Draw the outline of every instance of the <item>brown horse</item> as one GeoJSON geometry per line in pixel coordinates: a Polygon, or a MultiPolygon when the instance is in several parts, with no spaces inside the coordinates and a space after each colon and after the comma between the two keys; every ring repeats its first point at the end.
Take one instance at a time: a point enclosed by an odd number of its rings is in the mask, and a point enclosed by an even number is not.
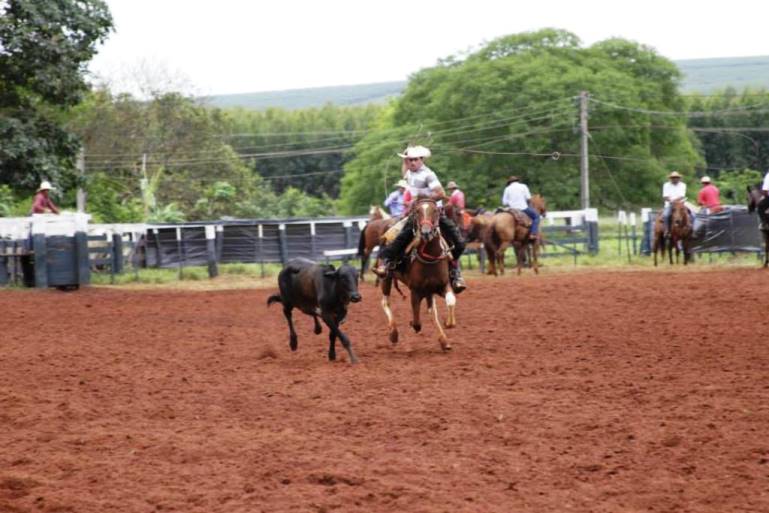
{"type": "MultiPolygon", "coordinates": [[[[510,245],[514,248],[517,259],[517,275],[521,274],[524,260],[527,253],[535,273],[538,273],[538,259],[539,249],[542,243],[541,235],[534,240],[529,237],[531,221],[525,213],[515,210],[506,210],[494,214],[484,230],[482,242],[486,251],[489,263],[489,269],[486,273],[494,275],[504,274],[504,255],[506,250],[510,245]]],[[[530,201],[531,208],[537,211],[543,218],[546,214],[546,206],[544,198],[538,194],[534,194],[530,201]]]]}
{"type": "MultiPolygon", "coordinates": [[[[759,203],[763,198],[763,194],[760,186],[747,186],[748,198],[748,209],[751,213],[755,211],[758,214],[757,208],[759,203]]],[[[765,268],[769,267],[769,226],[765,226],[761,222],[760,229],[762,234],[764,245],[764,262],[763,267],[765,268]]],[[[759,221],[762,219],[759,215],[759,221]]]]}
{"type": "Polygon", "coordinates": [[[675,263],[678,264],[680,253],[683,252],[683,262],[686,266],[691,259],[691,239],[693,231],[692,221],[686,206],[684,200],[675,200],[671,202],[671,209],[670,232],[667,238],[664,236],[665,228],[662,212],[659,213],[655,222],[652,249],[654,256],[654,265],[657,266],[657,251],[664,258],[665,249],[667,250],[670,264],[673,265],[673,251],[675,248],[675,263]]]}
{"type": "Polygon", "coordinates": [[[451,346],[441,324],[435,302],[435,295],[444,297],[448,310],[446,327],[450,328],[456,325],[455,312],[456,298],[451,289],[449,275],[449,260],[450,256],[447,245],[440,234],[439,225],[440,212],[434,200],[422,199],[417,202],[412,212],[415,217],[415,237],[406,252],[407,257],[414,250],[414,258],[381,282],[382,298],[382,306],[388,319],[389,339],[394,344],[398,342],[398,332],[390,306],[389,299],[393,283],[396,279],[407,285],[411,293],[412,318],[411,325],[416,332],[421,332],[420,306],[423,299],[427,302],[428,312],[432,315],[439,332],[439,341],[443,351],[452,350],[451,346]]]}
{"type": "Polygon", "coordinates": [[[358,255],[361,261],[361,267],[359,275],[361,281],[364,281],[364,273],[368,268],[369,258],[374,248],[381,244],[381,238],[390,227],[397,222],[397,219],[392,217],[387,214],[379,207],[371,205],[369,221],[365,227],[361,230],[358,247],[358,255]]]}

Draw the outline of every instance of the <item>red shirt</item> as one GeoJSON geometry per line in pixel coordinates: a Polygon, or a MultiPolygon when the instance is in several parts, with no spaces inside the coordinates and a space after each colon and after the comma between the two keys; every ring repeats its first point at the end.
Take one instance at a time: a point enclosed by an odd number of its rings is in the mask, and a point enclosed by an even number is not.
{"type": "Polygon", "coordinates": [[[718,188],[711,184],[708,184],[703,187],[698,194],[697,200],[699,204],[707,208],[711,208],[716,207],[720,205],[720,193],[718,188]]]}
{"type": "Polygon", "coordinates": [[[41,192],[38,192],[35,196],[33,202],[32,209],[32,213],[35,214],[46,213],[46,210],[49,210],[54,213],[58,213],[58,209],[51,200],[51,199],[41,192]]]}
{"type": "Polygon", "coordinates": [[[450,197],[449,202],[461,210],[465,208],[465,196],[463,192],[459,189],[455,189],[453,193],[452,193],[450,197]]]}

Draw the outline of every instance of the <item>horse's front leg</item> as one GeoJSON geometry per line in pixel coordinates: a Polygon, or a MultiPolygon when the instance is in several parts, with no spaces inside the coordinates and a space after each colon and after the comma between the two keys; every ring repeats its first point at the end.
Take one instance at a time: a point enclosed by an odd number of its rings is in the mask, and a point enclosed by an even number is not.
{"type": "Polygon", "coordinates": [[[439,332],[439,341],[441,348],[444,352],[449,351],[452,349],[439,318],[438,310],[435,303],[434,297],[431,293],[426,299],[428,308],[428,313],[432,313],[435,324],[439,332]]]}
{"type": "Polygon", "coordinates": [[[456,325],[455,309],[456,303],[456,297],[453,292],[450,285],[446,287],[444,296],[447,308],[447,316],[445,324],[445,327],[449,329],[454,328],[456,325]]]}
{"type": "Polygon", "coordinates": [[[397,328],[394,321],[394,317],[389,302],[390,295],[392,284],[392,278],[387,278],[382,283],[382,290],[383,294],[381,302],[384,311],[388,321],[389,339],[392,344],[397,344],[399,336],[397,328]]]}
{"type": "Polygon", "coordinates": [[[414,331],[418,333],[421,331],[420,308],[422,297],[418,294],[413,291],[412,290],[411,294],[412,320],[410,324],[414,331]]]}

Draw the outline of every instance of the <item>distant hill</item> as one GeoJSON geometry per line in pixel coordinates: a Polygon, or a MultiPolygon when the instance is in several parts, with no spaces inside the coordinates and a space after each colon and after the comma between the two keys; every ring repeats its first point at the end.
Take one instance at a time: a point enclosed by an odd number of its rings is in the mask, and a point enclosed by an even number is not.
{"type": "Polygon", "coordinates": [[[685,76],[682,89],[687,92],[695,92],[708,93],[731,86],[739,91],[746,87],[757,88],[761,87],[769,89],[769,56],[754,57],[719,58],[683,60],[675,61],[685,76]]]}
{"type": "Polygon", "coordinates": [[[210,105],[223,108],[236,107],[259,110],[274,107],[284,108],[288,110],[315,107],[320,107],[328,103],[332,103],[339,106],[351,106],[386,102],[389,98],[400,95],[406,85],[406,81],[396,81],[369,84],[336,86],[249,93],[222,95],[207,97],[206,100],[210,105]]]}
{"type": "MultiPolygon", "coordinates": [[[[407,81],[392,81],[379,83],[311,88],[210,96],[204,99],[212,106],[224,108],[238,107],[257,110],[276,107],[290,110],[313,107],[320,107],[328,103],[343,106],[351,106],[372,103],[384,103],[390,98],[400,95],[405,87],[407,81]]],[[[769,56],[726,58],[698,59],[674,61],[679,67],[684,75],[682,86],[683,92],[694,92],[709,93],[731,86],[739,90],[748,87],[763,87],[769,89],[769,56]]]]}

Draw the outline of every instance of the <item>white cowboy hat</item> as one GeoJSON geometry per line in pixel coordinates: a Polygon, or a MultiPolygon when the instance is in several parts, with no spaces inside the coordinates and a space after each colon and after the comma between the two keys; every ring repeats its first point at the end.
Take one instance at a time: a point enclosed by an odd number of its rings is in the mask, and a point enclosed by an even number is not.
{"type": "Polygon", "coordinates": [[[431,156],[431,151],[427,148],[423,146],[410,146],[402,153],[398,153],[397,155],[402,158],[426,158],[431,156]]]}
{"type": "Polygon", "coordinates": [[[408,183],[404,179],[400,179],[395,185],[395,187],[399,187],[406,188],[408,187],[408,183]]]}
{"type": "Polygon", "coordinates": [[[674,171],[668,175],[668,178],[682,178],[682,177],[678,172],[674,171]]]}
{"type": "Polygon", "coordinates": [[[45,190],[49,190],[53,189],[53,188],[50,182],[46,180],[42,181],[37,191],[38,192],[45,190]]]}
{"type": "Polygon", "coordinates": [[[711,183],[711,181],[710,177],[706,176],[703,176],[700,181],[702,182],[700,183],[711,183]]]}

